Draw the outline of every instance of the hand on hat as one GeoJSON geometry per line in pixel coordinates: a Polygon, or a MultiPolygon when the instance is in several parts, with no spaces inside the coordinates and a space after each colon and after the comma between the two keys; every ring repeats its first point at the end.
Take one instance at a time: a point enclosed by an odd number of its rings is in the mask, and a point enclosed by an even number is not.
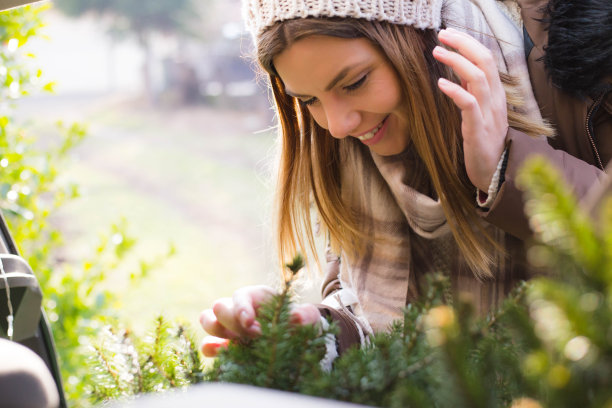
{"type": "Polygon", "coordinates": [[[505,91],[501,82],[496,62],[488,49],[475,39],[467,34],[450,28],[439,31],[438,39],[445,45],[457,51],[451,51],[439,46],[435,47],[433,54],[436,59],[452,68],[461,80],[461,85],[442,78],[438,82],[439,89],[454,101],[461,111],[462,117],[462,132],[466,171],[472,183],[479,189],[486,192],[490,183],[505,146],[505,139],[508,128],[506,97],[505,91]]]}

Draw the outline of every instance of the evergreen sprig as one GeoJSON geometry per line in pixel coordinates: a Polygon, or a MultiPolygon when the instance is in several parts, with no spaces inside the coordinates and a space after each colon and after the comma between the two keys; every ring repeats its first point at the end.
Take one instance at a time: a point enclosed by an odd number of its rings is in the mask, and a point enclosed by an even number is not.
{"type": "Polygon", "coordinates": [[[304,265],[301,255],[297,255],[290,264],[286,265],[287,271],[283,289],[268,302],[260,306],[257,319],[261,326],[261,335],[255,338],[231,343],[227,349],[221,352],[207,378],[208,380],[248,384],[282,390],[298,392],[305,379],[320,376],[322,371],[320,362],[325,354],[325,336],[332,331],[322,329],[315,325],[300,325],[291,322],[291,286],[298,272],[304,265]]]}
{"type": "Polygon", "coordinates": [[[92,402],[96,402],[127,397],[142,393],[159,392],[173,388],[180,388],[203,381],[203,362],[189,330],[183,324],[170,324],[163,317],[158,317],[151,332],[138,340],[129,330],[116,330],[109,326],[103,330],[97,342],[91,344],[92,354],[90,358],[90,377],[86,379],[92,402]]]}
{"type": "Polygon", "coordinates": [[[522,171],[520,181],[526,190],[528,203],[526,210],[543,246],[535,248],[535,254],[544,258],[542,263],[555,272],[551,277],[534,280],[529,287],[527,303],[535,335],[542,345],[530,349],[522,360],[525,377],[536,394],[550,406],[561,407],[583,406],[587,407],[610,406],[612,399],[612,256],[609,244],[612,240],[611,199],[604,200],[600,228],[596,227],[585,211],[581,208],[558,172],[543,159],[532,159],[522,171]]]}
{"type": "Polygon", "coordinates": [[[443,300],[446,286],[445,281],[441,276],[436,275],[429,278],[429,289],[423,300],[410,305],[406,308],[403,321],[398,321],[393,324],[388,332],[379,333],[372,337],[369,345],[360,348],[356,347],[350,349],[335,362],[333,370],[317,378],[312,378],[302,385],[302,393],[368,405],[401,407],[410,406],[433,406],[432,394],[440,385],[437,374],[440,369],[438,351],[427,339],[428,331],[424,319],[426,312],[436,307],[443,307],[443,300]]]}
{"type": "Polygon", "coordinates": [[[605,286],[612,266],[612,254],[608,251],[602,240],[589,216],[579,208],[576,197],[572,193],[570,188],[564,180],[552,166],[543,157],[535,157],[528,162],[518,179],[519,184],[525,189],[526,203],[525,210],[529,216],[531,226],[540,242],[547,245],[548,249],[555,252],[555,256],[549,257],[552,261],[562,258],[566,261],[576,264],[591,278],[605,286]]]}
{"type": "MultiPolygon", "coordinates": [[[[520,178],[530,204],[527,209],[540,241],[530,250],[529,257],[536,268],[545,267],[553,273],[520,285],[499,308],[483,319],[477,316],[470,302],[462,298],[448,299],[449,281],[443,275],[428,276],[423,298],[406,307],[403,319],[394,323],[388,332],[372,336],[368,345],[350,349],[337,359],[329,372],[322,370],[319,363],[325,352],[329,332],[314,327],[291,324],[290,313],[292,303],[291,284],[302,264],[299,260],[287,266],[284,289],[259,309],[258,318],[263,333],[256,338],[233,342],[215,361],[205,375],[205,380],[242,383],[381,407],[491,408],[612,407],[612,254],[612,200],[603,206],[601,228],[596,228],[561,182],[561,178],[548,164],[535,160],[527,165],[520,178]]],[[[102,395],[120,395],[130,388],[121,381],[134,382],[139,378],[134,357],[129,346],[97,348],[98,377],[102,395]],[[124,356],[116,360],[107,354],[112,351],[124,356]]],[[[166,377],[190,380],[183,368],[184,361],[160,352],[167,339],[159,329],[148,352],[157,360],[154,372],[163,387],[175,386],[166,377]],[[172,362],[169,368],[163,360],[172,362]]],[[[115,339],[124,344],[126,336],[115,339]]]]}

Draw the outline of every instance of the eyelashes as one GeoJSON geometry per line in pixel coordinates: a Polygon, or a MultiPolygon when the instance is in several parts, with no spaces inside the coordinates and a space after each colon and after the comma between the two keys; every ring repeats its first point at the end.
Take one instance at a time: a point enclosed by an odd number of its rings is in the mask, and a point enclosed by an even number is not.
{"type": "Polygon", "coordinates": [[[299,100],[299,103],[304,106],[309,106],[314,104],[314,103],[318,100],[314,97],[307,100],[299,100]]]}
{"type": "MultiPolygon", "coordinates": [[[[344,90],[348,93],[352,92],[358,89],[365,83],[367,79],[369,74],[365,74],[359,79],[355,82],[344,87],[343,86],[343,90],[344,90]]],[[[305,100],[299,100],[299,103],[304,106],[310,106],[317,102],[318,99],[316,97],[312,97],[312,98],[305,100]]]]}
{"type": "Polygon", "coordinates": [[[345,90],[350,92],[355,90],[361,87],[365,82],[368,76],[368,74],[364,74],[360,79],[353,83],[344,87],[345,90]]]}

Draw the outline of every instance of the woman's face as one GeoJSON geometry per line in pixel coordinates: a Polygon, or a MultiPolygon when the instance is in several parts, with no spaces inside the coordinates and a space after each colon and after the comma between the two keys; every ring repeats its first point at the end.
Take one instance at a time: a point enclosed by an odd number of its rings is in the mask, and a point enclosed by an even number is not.
{"type": "Polygon", "coordinates": [[[286,49],[273,60],[276,70],[284,84],[287,94],[298,98],[303,106],[307,108],[318,125],[326,129],[336,138],[355,137],[377,154],[384,155],[398,154],[405,150],[409,142],[406,122],[401,114],[402,99],[399,81],[393,69],[382,54],[366,39],[345,39],[327,36],[310,36],[296,42],[286,49]]]}

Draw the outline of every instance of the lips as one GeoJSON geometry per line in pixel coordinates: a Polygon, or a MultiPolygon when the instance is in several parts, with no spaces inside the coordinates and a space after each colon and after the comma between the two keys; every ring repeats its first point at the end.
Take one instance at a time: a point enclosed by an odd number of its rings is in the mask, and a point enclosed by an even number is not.
{"type": "Polygon", "coordinates": [[[374,137],[376,133],[383,126],[383,122],[382,122],[370,131],[362,135],[357,137],[358,139],[362,141],[366,141],[374,137]]]}
{"type": "Polygon", "coordinates": [[[386,127],[388,116],[374,128],[368,132],[357,137],[361,142],[367,145],[371,145],[376,143],[383,137],[384,131],[386,127]]]}

